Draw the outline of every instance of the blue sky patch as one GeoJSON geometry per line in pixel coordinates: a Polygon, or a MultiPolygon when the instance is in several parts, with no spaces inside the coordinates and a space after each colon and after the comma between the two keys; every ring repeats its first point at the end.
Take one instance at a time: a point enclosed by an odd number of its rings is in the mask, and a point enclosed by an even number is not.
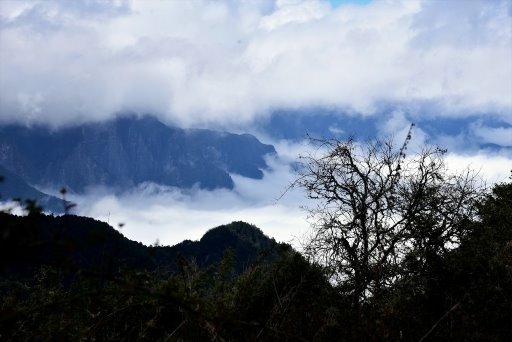
{"type": "Polygon", "coordinates": [[[335,8],[340,6],[342,5],[349,4],[362,5],[366,5],[373,1],[371,0],[329,0],[330,4],[335,8]]]}

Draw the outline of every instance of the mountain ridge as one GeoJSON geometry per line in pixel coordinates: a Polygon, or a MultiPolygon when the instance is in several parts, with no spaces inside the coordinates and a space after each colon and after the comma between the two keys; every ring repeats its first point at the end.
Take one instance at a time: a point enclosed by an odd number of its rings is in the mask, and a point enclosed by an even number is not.
{"type": "Polygon", "coordinates": [[[209,229],[199,241],[186,240],[173,246],[148,246],[126,238],[123,234],[106,223],[91,218],[72,215],[57,216],[40,214],[20,216],[0,212],[0,221],[2,228],[2,235],[0,239],[0,271],[9,274],[22,274],[44,265],[56,265],[62,268],[116,273],[125,270],[157,270],[164,276],[179,272],[180,258],[196,263],[198,267],[202,268],[220,261],[227,250],[231,250],[235,257],[234,270],[240,274],[246,267],[260,258],[274,258],[279,244],[273,239],[268,237],[256,226],[239,221],[209,229]]]}
{"type": "Polygon", "coordinates": [[[0,125],[0,164],[8,170],[18,175],[28,183],[48,188],[59,188],[63,186],[76,193],[82,193],[90,186],[106,186],[110,188],[125,190],[144,182],[152,182],[163,185],[185,188],[196,186],[206,189],[225,188],[232,189],[234,185],[230,173],[235,173],[250,178],[259,179],[263,177],[262,169],[268,168],[264,156],[277,153],[273,146],[264,144],[252,135],[246,134],[237,134],[200,129],[184,129],[167,126],[152,116],[121,116],[114,120],[100,123],[91,123],[54,130],[44,126],[25,127],[18,125],[0,125]]]}

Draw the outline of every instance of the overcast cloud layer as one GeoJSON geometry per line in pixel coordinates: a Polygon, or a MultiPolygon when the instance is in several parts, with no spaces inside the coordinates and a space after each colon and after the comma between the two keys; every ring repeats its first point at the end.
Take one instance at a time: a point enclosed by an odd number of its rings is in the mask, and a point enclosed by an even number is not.
{"type": "Polygon", "coordinates": [[[56,126],[90,120],[101,120],[126,110],[153,113],[165,121],[183,125],[234,124],[239,125],[276,108],[300,108],[304,106],[329,106],[367,115],[377,112],[381,103],[434,103],[439,110],[428,115],[460,116],[477,113],[498,115],[507,122],[512,123],[512,3],[508,1],[419,1],[411,0],[395,1],[375,0],[366,5],[344,4],[336,8],[326,1],[104,1],[100,0],[76,1],[17,1],[1,0],[0,5],[0,121],[48,122],[56,126]]]}

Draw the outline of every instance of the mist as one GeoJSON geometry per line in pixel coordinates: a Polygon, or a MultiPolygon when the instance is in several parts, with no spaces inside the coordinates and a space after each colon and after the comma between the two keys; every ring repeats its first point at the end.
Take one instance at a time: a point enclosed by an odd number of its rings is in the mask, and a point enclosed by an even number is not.
{"type": "MultiPolygon", "coordinates": [[[[129,238],[149,245],[157,243],[165,245],[172,245],[187,239],[198,240],[205,232],[214,227],[234,221],[244,221],[255,225],[262,229],[265,234],[281,242],[289,243],[299,250],[310,230],[307,208],[315,205],[315,201],[306,199],[305,194],[301,189],[290,189],[290,184],[296,179],[297,175],[291,166],[299,154],[304,155],[317,149],[302,143],[293,144],[284,141],[276,144],[280,159],[272,158],[267,160],[270,167],[264,174],[263,179],[258,180],[232,175],[235,185],[233,190],[219,189],[211,191],[196,189],[183,190],[146,183],[121,195],[114,195],[103,189],[91,190],[88,195],[71,197],[78,205],[76,214],[92,217],[110,224],[129,238]]],[[[448,168],[453,172],[461,172],[468,168],[477,172],[487,186],[509,180],[512,167],[512,157],[498,153],[491,155],[482,152],[468,155],[453,153],[448,153],[445,159],[448,168]]],[[[411,144],[412,149],[420,147],[413,140],[411,144]]]]}

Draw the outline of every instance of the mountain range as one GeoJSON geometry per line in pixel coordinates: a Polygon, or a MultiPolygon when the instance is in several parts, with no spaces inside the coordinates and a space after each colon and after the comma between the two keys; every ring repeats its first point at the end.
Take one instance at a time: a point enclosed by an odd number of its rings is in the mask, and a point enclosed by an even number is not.
{"type": "Polygon", "coordinates": [[[371,115],[363,115],[336,109],[322,108],[312,108],[297,110],[277,110],[262,119],[256,120],[251,125],[255,131],[263,133],[273,139],[283,139],[295,141],[303,140],[307,136],[320,139],[325,138],[346,139],[351,137],[361,141],[399,133],[400,129],[407,129],[410,123],[416,124],[412,135],[424,136],[426,143],[447,148],[451,151],[466,152],[474,152],[480,150],[486,150],[510,153],[512,146],[510,139],[506,139],[504,133],[512,129],[512,122],[499,113],[468,113],[454,117],[445,116],[440,112],[436,112],[435,108],[430,111],[419,112],[412,110],[400,110],[400,106],[394,107],[390,105],[371,115]]]}
{"type": "Polygon", "coordinates": [[[276,153],[273,146],[262,143],[250,134],[237,134],[201,129],[184,129],[167,126],[153,117],[124,116],[105,122],[86,124],[54,130],[45,126],[36,126],[30,127],[14,124],[0,126],[0,166],[29,184],[42,188],[59,189],[65,186],[70,192],[83,193],[89,187],[104,186],[120,192],[145,182],[152,182],[162,185],[186,188],[197,186],[205,189],[226,188],[231,189],[234,185],[231,173],[260,180],[263,176],[262,170],[266,168],[265,156],[276,153]]]}

